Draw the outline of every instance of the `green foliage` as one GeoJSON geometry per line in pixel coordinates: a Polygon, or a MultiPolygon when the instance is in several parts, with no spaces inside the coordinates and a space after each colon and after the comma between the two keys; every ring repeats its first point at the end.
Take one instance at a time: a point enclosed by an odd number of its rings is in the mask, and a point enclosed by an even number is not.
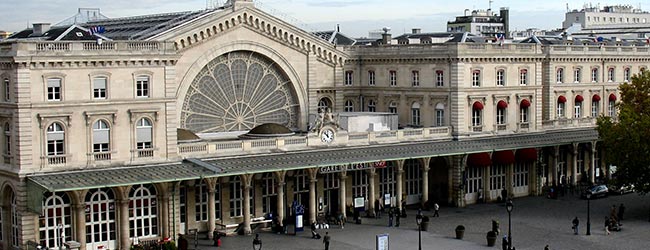
{"type": "Polygon", "coordinates": [[[644,71],[632,77],[631,82],[620,85],[621,101],[617,104],[618,114],[616,119],[609,117],[602,116],[598,118],[597,127],[602,143],[605,161],[609,164],[617,166],[616,175],[616,180],[617,184],[634,184],[635,190],[644,194],[650,192],[650,71],[644,71]]]}

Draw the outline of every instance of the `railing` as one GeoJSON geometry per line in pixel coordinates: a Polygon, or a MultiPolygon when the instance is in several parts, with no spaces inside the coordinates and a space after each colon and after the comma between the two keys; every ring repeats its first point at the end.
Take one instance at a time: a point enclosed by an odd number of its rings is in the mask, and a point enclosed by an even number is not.
{"type": "Polygon", "coordinates": [[[95,155],[94,156],[94,160],[97,161],[106,161],[111,160],[112,153],[110,152],[95,152],[91,154],[95,155]]]}
{"type": "Polygon", "coordinates": [[[83,43],[83,49],[86,50],[116,50],[116,43],[112,42],[105,42],[101,44],[95,43],[83,43]]]}
{"type": "Polygon", "coordinates": [[[242,149],[243,149],[243,146],[241,141],[235,141],[233,142],[219,142],[215,144],[215,148],[217,151],[222,150],[242,149]]]}
{"type": "Polygon", "coordinates": [[[261,140],[252,140],[250,141],[251,145],[251,148],[263,148],[276,147],[277,145],[276,139],[263,139],[261,140]]]}
{"type": "Polygon", "coordinates": [[[470,126],[470,130],[474,132],[482,132],[483,130],[483,126],[481,125],[477,126],[470,126]]]}
{"type": "Polygon", "coordinates": [[[524,123],[519,123],[518,125],[520,130],[528,130],[530,125],[528,125],[530,124],[526,122],[524,123]]]}
{"type": "Polygon", "coordinates": [[[199,142],[201,143],[194,143],[180,144],[178,145],[180,154],[181,153],[185,153],[202,152],[207,152],[207,150],[208,144],[204,142],[199,142]]]}
{"type": "Polygon", "coordinates": [[[24,55],[41,54],[46,55],[50,54],[57,55],[58,52],[65,52],[70,55],[99,53],[103,51],[113,53],[117,55],[139,53],[143,52],[147,54],[154,53],[159,53],[176,54],[173,42],[169,41],[104,41],[100,43],[96,41],[17,41],[12,43],[5,43],[0,46],[0,52],[5,53],[15,50],[18,55],[24,55]]]}
{"type": "Polygon", "coordinates": [[[148,158],[153,157],[154,153],[154,149],[150,148],[148,149],[140,149],[136,150],[137,152],[137,157],[140,158],[148,158]]]}
{"type": "Polygon", "coordinates": [[[50,42],[42,42],[36,44],[36,50],[41,51],[66,51],[70,50],[70,43],[50,42]]]}
{"type": "Polygon", "coordinates": [[[41,157],[47,161],[47,165],[65,165],[67,161],[67,155],[50,155],[41,157]]]}
{"type": "Polygon", "coordinates": [[[499,131],[503,131],[507,130],[507,125],[505,124],[497,124],[496,126],[496,130],[499,131]]]}
{"type": "Polygon", "coordinates": [[[289,138],[284,140],[284,144],[285,146],[296,145],[305,145],[306,147],[307,142],[306,138],[302,137],[304,138],[289,138]]]}
{"type": "Polygon", "coordinates": [[[155,42],[128,42],[127,48],[130,50],[158,50],[159,48],[159,44],[161,43],[155,42]]]}
{"type": "Polygon", "coordinates": [[[403,130],[403,135],[404,137],[417,136],[421,136],[423,134],[423,130],[419,129],[415,130],[416,129],[412,130],[403,130]]]}

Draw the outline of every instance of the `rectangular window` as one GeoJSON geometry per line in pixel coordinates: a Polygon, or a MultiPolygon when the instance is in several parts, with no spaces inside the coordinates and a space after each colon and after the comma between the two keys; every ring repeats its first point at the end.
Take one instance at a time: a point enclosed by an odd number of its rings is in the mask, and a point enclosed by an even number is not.
{"type": "Polygon", "coordinates": [[[62,140],[48,140],[47,144],[48,150],[48,155],[53,156],[59,155],[63,155],[64,153],[64,141],[62,140]]]}
{"type": "Polygon", "coordinates": [[[147,141],[145,142],[137,142],[137,149],[148,149],[152,148],[152,143],[151,141],[147,141]]]}
{"type": "Polygon", "coordinates": [[[481,113],[482,111],[478,109],[473,109],[472,114],[472,126],[477,127],[477,126],[481,126],[481,113]]]}
{"type": "Polygon", "coordinates": [[[368,85],[371,86],[375,86],[375,71],[368,71],[368,85]]]}
{"type": "Polygon", "coordinates": [[[564,114],[565,110],[564,112],[565,103],[558,103],[557,106],[557,118],[564,118],[565,116],[565,112],[564,114]]]}
{"type": "Polygon", "coordinates": [[[523,123],[527,123],[528,121],[528,108],[520,108],[520,122],[523,123]]]}
{"type": "Polygon", "coordinates": [[[615,71],[614,68],[609,68],[608,71],[608,82],[612,82],[616,79],[614,79],[615,75],[615,71]]]}
{"type": "Polygon", "coordinates": [[[615,117],[615,101],[609,101],[608,108],[608,113],[609,117],[615,117]]]}
{"type": "Polygon", "coordinates": [[[5,78],[3,82],[4,82],[5,96],[5,101],[10,101],[10,91],[11,93],[10,86],[10,80],[7,78],[5,78]]]}
{"type": "Polygon", "coordinates": [[[559,83],[563,83],[563,79],[564,75],[563,71],[565,71],[561,68],[559,68],[558,70],[557,68],[556,75],[556,82],[559,83]]]}
{"type": "Polygon", "coordinates": [[[419,71],[412,71],[412,86],[417,86],[421,85],[418,83],[420,82],[419,77],[419,71]]]}
{"type": "Polygon", "coordinates": [[[625,68],[624,71],[624,80],[625,82],[629,82],[630,80],[630,68],[625,68]]]}
{"type": "Polygon", "coordinates": [[[109,150],[109,144],[107,143],[94,143],[93,146],[93,152],[97,153],[102,152],[108,152],[109,150]]]}
{"type": "Polygon", "coordinates": [[[97,77],[93,79],[93,98],[96,99],[106,99],[106,92],[107,78],[105,77],[97,77]]]}
{"type": "Polygon", "coordinates": [[[390,106],[389,109],[389,113],[393,114],[397,114],[397,107],[395,106],[390,106]]]}
{"type": "Polygon", "coordinates": [[[526,69],[522,69],[521,71],[520,69],[520,77],[519,81],[520,85],[527,85],[528,73],[526,69]]]}
{"type": "Polygon", "coordinates": [[[444,85],[444,72],[442,70],[438,70],[437,72],[436,70],[436,86],[439,87],[443,87],[444,85]]]}
{"type": "Polygon", "coordinates": [[[390,86],[397,86],[397,72],[395,71],[390,71],[389,74],[389,82],[390,86]]]}
{"type": "Polygon", "coordinates": [[[436,126],[440,127],[443,126],[444,126],[444,110],[442,109],[436,109],[436,126]]]}
{"type": "Polygon", "coordinates": [[[582,102],[577,102],[576,104],[575,102],[574,111],[574,118],[581,118],[581,110],[582,102]]]}
{"type": "Polygon", "coordinates": [[[592,101],[592,113],[591,117],[593,118],[598,117],[599,111],[599,102],[597,101],[592,101]]]}
{"type": "Polygon", "coordinates": [[[578,67],[577,69],[574,69],[574,82],[576,83],[580,83],[581,79],[581,71],[578,67]]]}
{"type": "Polygon", "coordinates": [[[591,71],[591,82],[598,82],[598,70],[597,68],[593,68],[591,71]]]}
{"type": "Polygon", "coordinates": [[[420,109],[418,108],[413,108],[412,111],[412,125],[420,126],[420,109]]]}
{"type": "Polygon", "coordinates": [[[50,101],[61,101],[61,91],[62,79],[58,78],[52,78],[47,80],[47,100],[50,101]]]}
{"type": "Polygon", "coordinates": [[[144,98],[149,97],[150,83],[149,77],[147,76],[140,76],[136,78],[136,97],[144,98]]]}
{"type": "Polygon", "coordinates": [[[345,74],[345,86],[352,86],[353,84],[353,71],[346,71],[345,74]]]}
{"type": "Polygon", "coordinates": [[[472,86],[475,87],[480,87],[481,83],[481,81],[480,70],[474,70],[472,73],[472,86]]]}
{"type": "Polygon", "coordinates": [[[497,111],[496,117],[497,123],[498,125],[502,125],[505,124],[506,119],[505,118],[505,109],[498,108],[497,111]]]}
{"type": "Polygon", "coordinates": [[[496,85],[499,86],[504,86],[505,83],[504,74],[505,73],[504,70],[498,70],[496,76],[496,85]]]}

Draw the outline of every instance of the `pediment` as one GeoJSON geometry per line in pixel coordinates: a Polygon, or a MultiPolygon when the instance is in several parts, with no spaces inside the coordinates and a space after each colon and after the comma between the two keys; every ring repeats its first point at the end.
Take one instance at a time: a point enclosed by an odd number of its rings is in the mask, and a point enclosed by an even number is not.
{"type": "Polygon", "coordinates": [[[235,10],[228,8],[221,10],[212,12],[196,19],[189,21],[186,25],[182,25],[175,29],[165,31],[158,35],[152,37],[147,40],[155,40],[174,41],[175,47],[178,51],[187,50],[200,44],[226,35],[235,30],[244,28],[248,29],[298,51],[306,54],[310,53],[316,56],[320,60],[332,64],[342,66],[348,56],[345,52],[338,49],[332,44],[312,34],[257,9],[253,7],[246,7],[235,10]]]}

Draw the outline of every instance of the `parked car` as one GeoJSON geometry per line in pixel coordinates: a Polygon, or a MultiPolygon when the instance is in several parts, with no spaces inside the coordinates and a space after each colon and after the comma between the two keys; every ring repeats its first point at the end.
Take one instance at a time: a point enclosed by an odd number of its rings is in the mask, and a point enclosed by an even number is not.
{"type": "Polygon", "coordinates": [[[620,195],[628,193],[634,192],[634,185],[632,184],[628,184],[630,185],[610,185],[608,188],[610,193],[618,194],[620,195]]]}
{"type": "Polygon", "coordinates": [[[608,187],[605,185],[595,185],[585,190],[582,194],[582,198],[586,198],[587,196],[587,194],[591,194],[591,199],[601,197],[605,197],[608,195],[609,191],[608,187]]]}

